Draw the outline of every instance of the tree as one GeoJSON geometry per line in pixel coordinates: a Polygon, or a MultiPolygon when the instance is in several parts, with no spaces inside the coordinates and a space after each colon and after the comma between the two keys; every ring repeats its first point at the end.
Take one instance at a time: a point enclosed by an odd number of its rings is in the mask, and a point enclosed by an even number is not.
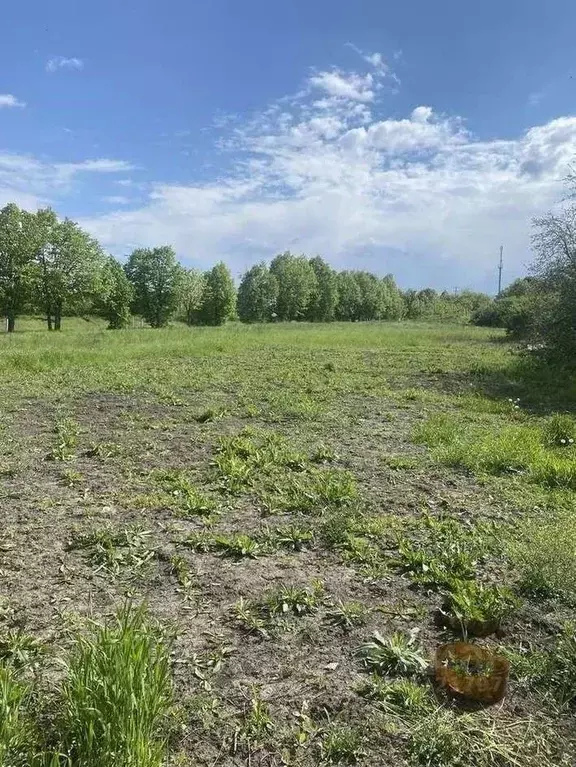
{"type": "Polygon", "coordinates": [[[576,353],[576,205],[572,204],[559,213],[550,213],[543,217],[535,219],[532,245],[537,258],[531,270],[539,279],[536,288],[523,296],[524,302],[530,301],[532,309],[528,336],[543,344],[548,355],[556,361],[573,365],[576,353]]]}
{"type": "Polygon", "coordinates": [[[261,263],[252,267],[244,274],[238,290],[237,305],[238,316],[241,321],[246,323],[259,322],[267,322],[271,320],[275,309],[279,291],[277,279],[269,270],[265,263],[261,263]]]}
{"type": "Polygon", "coordinates": [[[109,321],[108,329],[123,329],[130,323],[130,308],[134,298],[134,291],[121,264],[115,259],[110,257],[103,266],[98,294],[96,302],[96,308],[100,315],[109,321]]]}
{"type": "Polygon", "coordinates": [[[276,313],[280,321],[302,320],[306,318],[306,314],[316,287],[316,276],[314,270],[305,256],[294,256],[289,251],[275,257],[270,264],[270,271],[278,281],[278,295],[276,307],[276,313]]]}
{"type": "Polygon", "coordinates": [[[233,279],[229,269],[223,262],[218,262],[205,276],[205,285],[200,316],[202,323],[208,325],[221,325],[234,317],[236,304],[236,291],[233,279]]]}
{"type": "Polygon", "coordinates": [[[199,324],[206,280],[204,275],[199,269],[184,269],[181,276],[178,304],[178,316],[189,325],[199,324]]]}
{"type": "Polygon", "coordinates": [[[33,268],[33,220],[31,214],[20,209],[14,204],[9,204],[0,210],[0,310],[7,319],[9,333],[14,331],[16,318],[21,312],[31,296],[33,268]]]}
{"type": "Polygon", "coordinates": [[[381,318],[388,320],[398,320],[402,318],[404,311],[404,303],[401,292],[397,286],[392,275],[388,274],[382,280],[382,301],[381,318]]]}
{"type": "Polygon", "coordinates": [[[381,281],[374,275],[368,272],[362,271],[358,271],[353,273],[356,282],[360,290],[360,301],[358,311],[357,319],[365,321],[379,319],[383,309],[383,287],[381,281]]]}
{"type": "Polygon", "coordinates": [[[358,319],[360,314],[362,298],[362,293],[353,271],[343,271],[337,274],[338,300],[336,308],[336,315],[339,320],[348,321],[354,321],[358,319]]]}
{"type": "Polygon", "coordinates": [[[138,248],[131,254],[125,267],[126,274],[134,289],[134,297],[133,308],[134,312],[142,316],[152,327],[157,328],[165,326],[176,311],[177,307],[182,275],[182,268],[177,261],[173,250],[169,245],[155,248],[138,248]]]}
{"type": "Polygon", "coordinates": [[[338,298],[338,289],[336,272],[319,256],[310,259],[309,263],[315,273],[316,279],[315,286],[311,296],[308,308],[308,320],[319,322],[329,322],[334,320],[338,298]]]}
{"type": "Polygon", "coordinates": [[[34,237],[36,256],[36,277],[39,288],[40,303],[45,310],[49,329],[61,330],[61,318],[65,312],[79,312],[95,294],[101,270],[104,264],[104,256],[99,244],[75,223],[69,219],[58,221],[56,214],[49,208],[36,213],[34,237]]]}

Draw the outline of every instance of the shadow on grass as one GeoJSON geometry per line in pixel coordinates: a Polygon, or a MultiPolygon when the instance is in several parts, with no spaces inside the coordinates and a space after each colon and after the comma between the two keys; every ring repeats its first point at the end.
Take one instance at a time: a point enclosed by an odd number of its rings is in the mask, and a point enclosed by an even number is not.
{"type": "Polygon", "coordinates": [[[518,352],[513,357],[508,365],[500,369],[477,369],[470,372],[469,381],[477,393],[495,400],[500,400],[508,398],[520,400],[523,409],[542,415],[554,412],[576,412],[576,368],[558,364],[553,364],[541,358],[524,353],[518,352]]]}

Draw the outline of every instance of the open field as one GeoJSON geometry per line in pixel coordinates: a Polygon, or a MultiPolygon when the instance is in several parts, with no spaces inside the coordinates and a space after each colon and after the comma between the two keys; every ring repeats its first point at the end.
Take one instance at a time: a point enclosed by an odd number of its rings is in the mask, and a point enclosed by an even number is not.
{"type": "MultiPolygon", "coordinates": [[[[406,323],[240,326],[106,331],[96,323],[65,319],[62,334],[47,334],[36,321],[21,322],[22,332],[0,336],[0,712],[10,713],[12,725],[0,726],[0,765],[32,764],[28,748],[35,738],[39,766],[68,764],[57,752],[71,754],[74,767],[181,765],[426,765],[433,767],[573,765],[576,692],[576,640],[571,619],[576,598],[576,421],[570,416],[573,390],[527,374],[497,331],[471,327],[406,323]],[[511,684],[504,702],[485,710],[461,710],[432,688],[426,668],[439,644],[459,638],[474,619],[501,622],[497,632],[475,642],[505,652],[511,663],[511,684]],[[134,698],[157,711],[114,762],[114,744],[97,756],[72,728],[90,708],[75,682],[101,689],[87,670],[102,646],[119,648],[132,630],[141,650],[112,658],[116,683],[136,663],[126,685],[142,683],[134,698]],[[123,612],[112,639],[89,628],[127,604],[148,604],[150,618],[123,612]]],[[[113,693],[129,713],[131,704],[116,686],[113,693]]]]}

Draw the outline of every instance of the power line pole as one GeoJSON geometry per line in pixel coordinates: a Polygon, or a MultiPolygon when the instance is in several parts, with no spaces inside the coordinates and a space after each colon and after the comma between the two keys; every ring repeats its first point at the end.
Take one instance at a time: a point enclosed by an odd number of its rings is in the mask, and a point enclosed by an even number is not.
{"type": "Polygon", "coordinates": [[[501,295],[502,283],[503,258],[503,247],[501,244],[500,249],[500,258],[498,270],[499,274],[498,281],[498,295],[501,295]]]}

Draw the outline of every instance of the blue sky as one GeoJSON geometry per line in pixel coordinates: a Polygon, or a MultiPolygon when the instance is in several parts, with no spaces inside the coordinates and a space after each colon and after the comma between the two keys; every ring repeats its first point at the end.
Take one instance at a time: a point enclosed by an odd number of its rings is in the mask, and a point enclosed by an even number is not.
{"type": "Polygon", "coordinates": [[[489,0],[473,6],[452,0],[387,3],[380,0],[296,0],[280,3],[245,0],[51,2],[23,1],[3,9],[3,44],[0,48],[0,205],[10,200],[31,208],[46,204],[81,221],[112,252],[122,257],[137,245],[173,244],[183,262],[204,267],[223,257],[238,275],[250,264],[284,249],[322,255],[339,268],[365,268],[381,273],[392,271],[402,285],[494,289],[498,246],[504,243],[507,278],[518,275],[529,261],[530,218],[548,209],[563,197],[562,181],[576,153],[576,56],[573,44],[576,4],[568,0],[489,0]]]}

